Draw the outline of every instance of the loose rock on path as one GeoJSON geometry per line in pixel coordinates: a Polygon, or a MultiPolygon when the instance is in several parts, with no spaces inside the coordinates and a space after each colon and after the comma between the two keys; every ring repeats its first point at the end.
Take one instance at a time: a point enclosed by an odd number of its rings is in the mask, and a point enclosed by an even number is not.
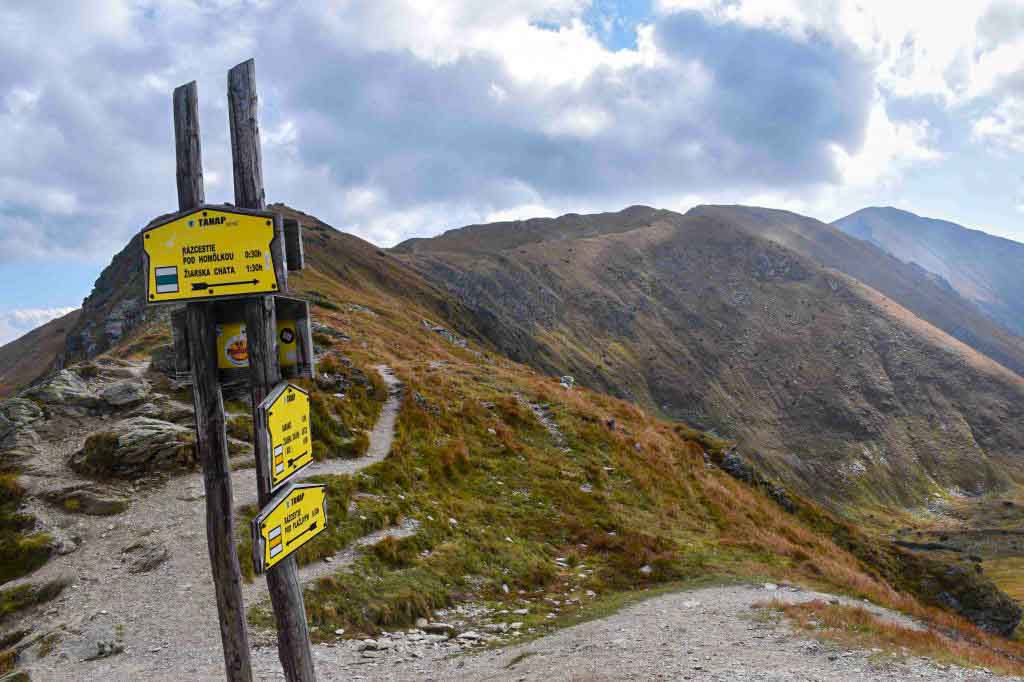
{"type": "MultiPolygon", "coordinates": [[[[39,505],[32,510],[53,526],[72,524],[63,531],[78,538],[78,548],[65,556],[57,556],[22,582],[40,583],[57,578],[69,580],[69,587],[32,620],[36,632],[56,632],[58,639],[53,651],[35,661],[31,648],[20,665],[36,680],[102,679],[106,680],[223,679],[223,660],[206,544],[202,473],[174,476],[164,485],[139,489],[127,513],[109,517],[66,515],[39,505]]],[[[355,460],[331,460],[311,465],[300,476],[352,474],[382,460],[390,452],[401,395],[401,384],[388,367],[377,367],[390,392],[371,436],[367,455],[355,460]]],[[[328,562],[315,562],[299,570],[303,583],[339,570],[356,558],[359,548],[388,536],[403,537],[416,531],[414,523],[374,533],[328,562]]],[[[256,480],[253,468],[232,471],[235,507],[255,502],[256,480]]],[[[281,673],[275,647],[253,659],[258,679],[277,679],[281,673]]],[[[242,587],[245,603],[249,607],[268,599],[265,581],[260,578],[242,587]]],[[[68,446],[57,444],[61,451],[50,458],[52,467],[68,458],[68,446]]]]}
{"type": "MultiPolygon", "coordinates": [[[[754,606],[775,599],[789,603],[834,599],[847,604],[866,605],[855,600],[794,588],[777,588],[770,591],[760,586],[733,585],[686,591],[652,598],[603,619],[578,625],[520,645],[452,656],[437,642],[394,640],[367,660],[358,642],[340,642],[334,647],[318,645],[315,652],[320,680],[408,681],[525,682],[597,682],[667,680],[733,681],[831,681],[924,680],[928,682],[1011,680],[978,670],[968,670],[914,657],[895,659],[875,651],[845,648],[816,641],[779,620],[759,618],[754,606]]],[[[912,627],[913,623],[903,616],[878,607],[869,607],[877,616],[912,627]]]]}

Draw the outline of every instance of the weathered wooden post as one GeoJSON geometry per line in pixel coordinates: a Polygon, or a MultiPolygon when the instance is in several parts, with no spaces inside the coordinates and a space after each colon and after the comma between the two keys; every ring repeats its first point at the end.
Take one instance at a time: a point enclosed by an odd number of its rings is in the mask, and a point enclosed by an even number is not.
{"type": "MultiPolygon", "coordinates": [[[[228,75],[229,120],[231,134],[235,203],[240,208],[264,210],[265,203],[255,81],[254,61],[250,59],[232,68],[228,75]]],[[[294,556],[289,556],[267,571],[267,581],[277,624],[279,655],[286,678],[291,682],[310,682],[316,679],[302,592],[294,556]]],[[[276,347],[276,315],[273,297],[253,297],[244,300],[249,360],[250,386],[255,425],[261,423],[257,408],[282,379],[276,347]]],[[[271,461],[270,445],[265,431],[256,428],[255,449],[259,504],[261,509],[271,501],[269,465],[271,461]]]]}
{"type": "MultiPolygon", "coordinates": [[[[232,682],[250,682],[252,678],[245,612],[242,596],[240,569],[235,540],[232,487],[228,454],[223,400],[219,382],[215,348],[216,326],[213,304],[204,302],[186,303],[186,336],[191,359],[198,457],[202,464],[205,488],[207,540],[216,597],[227,679],[232,682]]],[[[200,207],[204,202],[204,194],[196,85],[195,81],[174,89],[173,100],[179,210],[184,211],[200,207]]]]}

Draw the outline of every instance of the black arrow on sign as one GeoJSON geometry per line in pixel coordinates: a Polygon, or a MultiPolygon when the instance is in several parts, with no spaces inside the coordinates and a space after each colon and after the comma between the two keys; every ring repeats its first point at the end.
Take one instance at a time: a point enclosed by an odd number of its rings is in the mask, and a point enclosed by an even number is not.
{"type": "Polygon", "coordinates": [[[294,458],[288,460],[288,465],[289,467],[294,466],[295,462],[296,462],[310,455],[308,454],[310,453],[304,453],[298,457],[294,458]]]}
{"type": "Polygon", "coordinates": [[[297,535],[293,537],[286,542],[286,545],[290,545],[296,541],[305,534],[316,530],[317,526],[317,522],[313,522],[309,527],[297,535]]]}
{"type": "Polygon", "coordinates": [[[228,282],[212,284],[208,284],[204,282],[192,283],[192,291],[212,289],[216,287],[233,286],[250,284],[257,285],[259,281],[257,278],[252,280],[247,280],[232,282],[228,282]]]}

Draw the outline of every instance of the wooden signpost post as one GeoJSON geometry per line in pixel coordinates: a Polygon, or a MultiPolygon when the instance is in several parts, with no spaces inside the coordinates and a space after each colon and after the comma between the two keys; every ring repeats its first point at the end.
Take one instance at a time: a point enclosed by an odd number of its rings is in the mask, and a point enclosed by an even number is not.
{"type": "MultiPolygon", "coordinates": [[[[249,60],[230,69],[228,76],[228,97],[235,195],[235,204],[240,207],[261,210],[265,208],[265,193],[263,184],[261,147],[258,123],[254,60],[249,60]]],[[[290,555],[266,574],[277,627],[279,656],[288,681],[304,681],[316,679],[302,592],[294,556],[290,555]]],[[[250,391],[255,423],[259,406],[282,379],[275,341],[277,337],[276,308],[271,297],[252,297],[244,301],[249,353],[250,391]]],[[[271,465],[271,448],[266,432],[255,429],[255,452],[258,487],[258,501],[261,508],[271,502],[269,469],[271,465]]]]}
{"type": "Polygon", "coordinates": [[[254,63],[251,59],[229,70],[228,93],[236,205],[205,205],[195,81],[175,89],[173,97],[179,212],[145,229],[143,243],[148,303],[186,303],[184,314],[173,314],[177,369],[190,366],[196,419],[197,452],[205,475],[207,536],[227,678],[230,682],[251,682],[252,675],[236,540],[220,368],[247,368],[255,428],[254,443],[260,512],[252,528],[257,569],[266,576],[278,629],[279,655],[287,681],[312,682],[315,676],[302,593],[293,552],[325,529],[327,520],[324,487],[289,483],[289,479],[311,461],[308,396],[301,388],[281,383],[281,364],[286,364],[293,375],[313,376],[308,306],[304,301],[276,296],[287,291],[287,272],[303,267],[302,227],[265,210],[254,63]],[[274,448],[290,451],[280,470],[275,469],[274,448]],[[234,336],[218,341],[218,329],[234,336]]]}
{"type": "MultiPolygon", "coordinates": [[[[208,548],[214,582],[227,679],[232,682],[250,682],[252,677],[245,608],[242,598],[240,570],[235,540],[232,487],[223,400],[217,376],[217,361],[214,347],[216,321],[210,304],[193,302],[186,307],[186,342],[190,350],[196,429],[196,447],[204,475],[208,548]]],[[[205,201],[202,168],[196,82],[176,88],[173,95],[179,210],[184,211],[198,209],[205,201]]],[[[151,261],[143,264],[147,269],[147,281],[156,284],[155,268],[161,265],[151,261]]]]}

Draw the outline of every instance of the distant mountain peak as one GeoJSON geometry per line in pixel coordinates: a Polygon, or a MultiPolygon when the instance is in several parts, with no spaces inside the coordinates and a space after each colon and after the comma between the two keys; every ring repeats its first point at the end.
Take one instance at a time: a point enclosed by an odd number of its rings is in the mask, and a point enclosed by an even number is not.
{"type": "Polygon", "coordinates": [[[854,237],[869,241],[901,261],[914,263],[945,280],[962,296],[976,305],[990,318],[1018,335],[1024,335],[1024,303],[1019,294],[1024,286],[1024,244],[966,227],[950,221],[923,217],[906,210],[889,207],[871,207],[860,210],[833,223],[835,227],[854,237]]]}

